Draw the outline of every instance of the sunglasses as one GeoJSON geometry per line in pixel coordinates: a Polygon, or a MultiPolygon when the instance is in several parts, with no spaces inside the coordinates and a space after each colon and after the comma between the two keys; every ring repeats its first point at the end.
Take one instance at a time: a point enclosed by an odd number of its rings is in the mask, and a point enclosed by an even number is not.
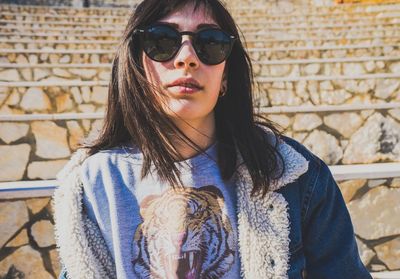
{"type": "Polygon", "coordinates": [[[163,24],[156,24],[143,29],[136,29],[133,34],[138,34],[141,36],[142,46],[145,53],[151,59],[158,62],[165,62],[172,59],[177,53],[182,46],[182,35],[188,35],[192,37],[192,45],[198,57],[202,63],[209,65],[216,65],[221,63],[226,60],[229,56],[236,38],[233,36],[218,28],[211,28],[203,29],[197,32],[180,32],[169,25],[163,24]]]}

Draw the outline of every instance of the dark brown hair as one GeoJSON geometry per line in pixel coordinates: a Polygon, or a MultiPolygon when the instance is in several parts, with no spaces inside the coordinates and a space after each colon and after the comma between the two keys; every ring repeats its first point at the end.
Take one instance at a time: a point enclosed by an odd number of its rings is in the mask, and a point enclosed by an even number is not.
{"type": "MultiPolygon", "coordinates": [[[[149,173],[151,165],[155,165],[159,178],[163,181],[167,181],[172,185],[181,185],[180,174],[175,162],[181,157],[174,147],[171,141],[171,136],[176,136],[201,152],[199,147],[183,134],[165,114],[160,103],[156,97],[156,88],[149,83],[145,75],[141,59],[142,50],[138,38],[134,34],[135,29],[145,27],[166,16],[177,9],[189,3],[194,3],[194,11],[202,5],[210,12],[217,23],[223,30],[239,38],[238,29],[232,17],[222,3],[217,0],[144,0],[137,7],[130,17],[113,61],[111,80],[109,86],[108,104],[103,128],[97,140],[88,146],[91,155],[103,149],[109,149],[130,142],[143,153],[142,178],[149,173]]],[[[215,113],[218,163],[223,179],[229,179],[235,172],[238,164],[236,154],[238,149],[250,173],[254,186],[252,190],[253,195],[258,193],[265,194],[272,179],[280,177],[284,170],[283,160],[277,149],[278,139],[275,145],[268,141],[263,127],[267,128],[275,138],[279,137],[279,133],[272,123],[265,118],[255,115],[253,110],[252,93],[253,72],[250,59],[240,40],[236,40],[231,53],[226,62],[227,86],[227,94],[218,100],[215,109],[215,113]]]]}

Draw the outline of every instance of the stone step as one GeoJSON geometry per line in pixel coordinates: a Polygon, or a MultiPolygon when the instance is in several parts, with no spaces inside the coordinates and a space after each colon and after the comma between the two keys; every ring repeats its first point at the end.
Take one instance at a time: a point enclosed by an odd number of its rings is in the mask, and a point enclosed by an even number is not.
{"type": "Polygon", "coordinates": [[[399,279],[400,277],[400,271],[389,271],[385,272],[375,272],[371,273],[372,277],[375,279],[399,279]]]}
{"type": "MultiPolygon", "coordinates": [[[[399,56],[400,50],[400,45],[379,45],[367,47],[364,43],[363,45],[346,46],[300,47],[264,48],[249,48],[248,52],[253,61],[266,62],[271,60],[296,59],[315,59],[319,58],[328,59],[352,57],[362,58],[363,57],[381,57],[383,61],[387,57],[392,57],[399,56]]],[[[115,54],[115,50],[111,49],[56,49],[49,47],[44,47],[41,49],[16,49],[6,48],[0,49],[0,62],[3,63],[40,64],[44,63],[57,64],[62,64],[107,63],[111,63],[115,54]]]]}
{"type": "MultiPolygon", "coordinates": [[[[256,77],[255,94],[255,101],[257,105],[262,107],[273,106],[339,105],[348,104],[365,104],[398,103],[400,99],[400,73],[381,75],[377,74],[357,76],[322,76],[273,78],[269,77],[256,77]]],[[[104,111],[104,106],[107,102],[108,86],[109,80],[94,81],[91,77],[89,81],[73,80],[49,77],[39,82],[0,82],[0,114],[50,113],[73,112],[89,112],[104,111]]]]}
{"type": "MultiPolygon", "coordinates": [[[[294,40],[301,40],[309,37],[312,38],[316,37],[322,40],[333,37],[342,38],[358,36],[379,37],[389,37],[393,36],[400,37],[400,28],[387,28],[383,29],[375,28],[353,29],[345,29],[340,31],[332,30],[318,30],[310,32],[299,32],[295,30],[285,31],[287,32],[277,31],[269,31],[267,32],[262,28],[242,29],[243,33],[246,38],[253,39],[281,40],[282,38],[294,40]]],[[[115,39],[119,39],[122,34],[111,29],[98,29],[88,28],[84,29],[64,28],[48,28],[44,30],[41,28],[25,28],[21,29],[17,27],[0,27],[0,33],[4,34],[7,33],[18,35],[18,32],[28,33],[26,31],[31,30],[32,36],[39,36],[44,34],[47,36],[60,36],[62,31],[62,35],[68,37],[78,36],[87,38],[92,37],[112,37],[115,39]],[[56,32],[48,32],[52,30],[56,32]]]]}
{"type": "MultiPolygon", "coordinates": [[[[366,56],[364,57],[355,57],[333,58],[320,58],[298,59],[292,59],[253,61],[253,65],[293,65],[316,64],[347,63],[370,62],[377,62],[382,61],[395,62],[400,59],[398,56],[389,57],[391,56],[366,56]]],[[[0,63],[0,68],[7,69],[13,68],[18,69],[25,68],[29,69],[34,68],[66,68],[70,69],[79,68],[86,68],[90,69],[97,68],[111,68],[112,63],[98,63],[76,64],[62,64],[54,63],[48,64],[44,63],[38,64],[26,64],[22,58],[20,59],[20,63],[0,63]]],[[[281,48],[284,50],[303,50],[310,49],[303,47],[297,47],[293,48],[281,48]]],[[[364,46],[356,46],[362,48],[371,48],[366,45],[364,46]]],[[[384,46],[387,47],[396,47],[394,46],[384,46]]],[[[317,48],[311,47],[313,49],[321,49],[317,48]]],[[[279,51],[281,49],[273,49],[279,51]]],[[[330,46],[326,48],[331,49],[330,46]]]]}
{"type": "MultiPolygon", "coordinates": [[[[380,180],[381,184],[385,184],[384,180],[390,180],[399,177],[400,169],[400,163],[381,163],[377,164],[370,164],[339,166],[329,166],[330,169],[336,181],[361,180],[368,180],[370,184],[375,183],[380,180]]],[[[0,199],[30,198],[39,197],[52,196],[53,192],[58,186],[58,181],[54,179],[50,179],[46,180],[32,180],[18,181],[0,182],[0,199]]],[[[374,278],[395,278],[393,277],[386,277],[384,276],[395,275],[392,273],[376,273],[374,278]]]]}
{"type": "MultiPolygon", "coordinates": [[[[256,111],[266,116],[279,125],[286,135],[293,137],[304,144],[330,165],[344,165],[391,162],[400,162],[400,142],[395,139],[400,138],[400,105],[388,104],[371,106],[345,107],[341,106],[298,108],[299,109],[281,107],[261,108],[256,111]],[[345,125],[338,125],[338,123],[348,123],[345,125]]],[[[0,115],[0,150],[6,160],[0,160],[1,167],[0,176],[0,181],[11,181],[41,179],[51,179],[85,137],[92,139],[97,135],[102,123],[103,113],[82,114],[70,113],[63,114],[0,115]]],[[[348,177],[342,179],[354,179],[348,177]]]]}
{"type": "MultiPolygon", "coordinates": [[[[293,26],[276,27],[267,25],[263,23],[255,24],[257,23],[252,23],[249,25],[241,25],[241,31],[246,35],[259,32],[272,33],[270,34],[280,33],[284,31],[291,33],[300,33],[300,35],[307,34],[323,34],[326,32],[344,33],[361,32],[368,32],[370,33],[375,30],[377,31],[394,32],[399,29],[400,22],[395,23],[373,24],[364,25],[366,24],[351,24],[350,26],[346,24],[341,24],[325,26],[307,26],[303,27],[293,26]]],[[[121,33],[126,27],[122,25],[116,26],[109,25],[103,26],[103,24],[97,27],[80,27],[83,26],[87,26],[87,24],[80,25],[68,24],[67,26],[57,23],[53,24],[47,23],[26,24],[21,21],[19,24],[9,23],[4,23],[0,25],[0,30],[3,32],[18,30],[18,32],[23,31],[45,32],[52,31],[59,31],[69,34],[81,34],[85,32],[95,32],[101,34],[107,34],[113,31],[121,33]]]]}
{"type": "MultiPolygon", "coordinates": [[[[260,34],[250,34],[245,36],[245,42],[248,47],[263,47],[267,48],[278,47],[298,47],[305,46],[309,47],[326,46],[334,47],[335,45],[339,46],[356,47],[361,44],[364,48],[366,43],[372,47],[394,44],[397,46],[400,40],[400,36],[385,36],[379,35],[369,36],[359,35],[347,36],[315,37],[300,38],[292,35],[290,36],[283,34],[284,37],[276,38],[271,38],[267,36],[268,34],[258,33],[260,34]]],[[[104,45],[117,44],[120,36],[115,34],[114,35],[106,36],[93,34],[77,35],[67,35],[60,33],[41,33],[23,32],[19,33],[9,32],[0,32],[1,39],[0,40],[0,44],[6,44],[10,41],[20,42],[22,44],[30,44],[27,42],[36,42],[38,45],[46,42],[56,44],[56,43],[63,44],[81,42],[80,46],[85,49],[87,45],[97,44],[94,48],[98,48],[98,45],[104,45]]],[[[17,47],[15,48],[28,48],[22,46],[17,47]]],[[[10,48],[11,46],[1,48],[10,48]]]]}
{"type": "MultiPolygon", "coordinates": [[[[339,16],[342,23],[344,22],[348,23],[363,22],[369,23],[380,22],[397,22],[400,15],[400,13],[392,12],[377,14],[358,17],[351,14],[338,14],[332,17],[328,14],[324,17],[322,17],[317,14],[305,16],[298,16],[293,19],[292,16],[284,16],[280,18],[267,18],[264,16],[253,16],[241,15],[236,17],[236,23],[240,25],[250,22],[270,24],[298,24],[299,26],[304,25],[313,25],[317,26],[321,24],[337,24],[339,16]]],[[[128,17],[126,16],[121,17],[115,16],[93,16],[89,17],[85,16],[73,16],[50,14],[19,14],[3,12],[0,16],[0,19],[7,20],[30,21],[34,22],[41,21],[59,20],[73,23],[90,24],[126,24],[128,17]]]]}
{"type": "MultiPolygon", "coordinates": [[[[52,216],[50,197],[57,186],[57,182],[53,180],[42,180],[38,181],[25,181],[0,184],[0,188],[12,187],[16,190],[0,191],[1,207],[4,212],[12,212],[12,214],[6,214],[1,223],[1,232],[0,245],[9,249],[12,247],[14,253],[3,259],[3,264],[13,265],[19,270],[27,270],[20,261],[29,257],[30,269],[34,268],[36,273],[43,277],[49,276],[42,264],[44,262],[51,262],[56,275],[60,272],[60,266],[57,257],[56,249],[49,249],[49,245],[55,246],[53,227],[48,218],[52,216]],[[41,249],[45,246],[43,260],[39,252],[34,253],[37,249],[41,249]],[[33,250],[30,246],[36,247],[33,250]]],[[[353,221],[358,249],[362,260],[369,270],[399,269],[396,244],[399,240],[398,222],[394,213],[398,208],[397,199],[399,195],[399,178],[386,178],[384,179],[364,179],[350,180],[338,183],[353,221]]],[[[373,272],[370,274],[376,279],[398,279],[399,271],[373,272]]]]}
{"type": "MultiPolygon", "coordinates": [[[[338,75],[341,76],[346,75],[381,74],[400,73],[400,56],[396,56],[390,57],[386,56],[376,57],[356,57],[311,59],[268,60],[264,57],[252,63],[254,72],[257,77],[297,77],[338,75]]],[[[39,81],[46,78],[63,78],[73,80],[108,80],[111,74],[111,63],[77,64],[24,64],[25,60],[24,56],[20,56],[16,58],[17,63],[0,63],[0,82],[21,81],[39,81]]],[[[400,48],[397,52],[400,54],[400,48]]]]}
{"type": "Polygon", "coordinates": [[[253,48],[273,48],[274,50],[284,48],[290,48],[294,49],[299,48],[305,48],[309,49],[318,48],[322,49],[331,48],[366,48],[367,44],[371,48],[389,46],[397,46],[400,41],[400,36],[349,36],[339,37],[335,36],[322,38],[318,37],[309,37],[301,39],[293,36],[289,36],[285,35],[285,38],[275,39],[265,38],[255,35],[249,35],[244,38],[244,43],[248,49],[253,48]]]}
{"type": "MultiPolygon", "coordinates": [[[[317,23],[321,21],[332,20],[362,20],[369,19],[374,20],[393,19],[395,22],[400,12],[400,4],[393,10],[384,12],[364,13],[348,13],[344,12],[332,13],[299,13],[274,14],[258,8],[255,12],[249,12],[238,14],[232,13],[233,17],[237,19],[238,23],[263,21],[269,23],[288,23],[288,24],[302,21],[307,22],[313,22],[317,23]]],[[[5,15],[1,16],[2,19],[7,19],[18,18],[18,20],[22,20],[34,17],[42,19],[51,18],[59,18],[63,19],[73,17],[75,22],[81,22],[84,20],[87,22],[96,22],[100,21],[111,23],[121,23],[126,22],[128,17],[127,15],[121,16],[109,16],[105,15],[101,16],[84,16],[78,15],[48,14],[33,13],[29,14],[23,14],[15,13],[15,14],[4,12],[5,15]]]]}
{"type": "MultiPolygon", "coordinates": [[[[317,14],[324,15],[322,14],[351,13],[366,13],[368,14],[388,11],[399,10],[399,4],[395,2],[391,4],[371,5],[365,5],[359,4],[349,5],[317,6],[301,6],[291,4],[279,7],[280,5],[264,3],[252,3],[249,5],[238,5],[230,6],[229,10],[234,14],[253,13],[265,12],[266,17],[281,16],[285,14],[300,15],[317,14]]],[[[2,5],[0,8],[1,11],[5,11],[17,13],[25,12],[32,13],[39,13],[51,11],[58,14],[65,14],[72,15],[76,14],[89,16],[94,15],[117,15],[122,16],[130,13],[130,9],[124,8],[99,8],[83,8],[44,6],[16,6],[2,5]]]]}
{"type": "MultiPolygon", "coordinates": [[[[255,26],[260,27],[264,27],[269,30],[305,29],[325,29],[336,28],[363,27],[367,26],[371,27],[376,26],[382,27],[383,26],[391,26],[399,24],[399,18],[374,18],[361,18],[356,21],[352,18],[348,20],[343,20],[339,23],[335,22],[328,23],[316,22],[311,22],[308,20],[301,23],[297,22],[274,22],[263,20],[258,20],[250,19],[245,21],[238,19],[236,23],[243,28],[248,26],[253,27],[255,26]]],[[[54,27],[68,27],[72,26],[76,28],[81,26],[94,28],[96,29],[105,27],[109,28],[118,27],[115,29],[124,29],[127,23],[127,20],[122,22],[117,23],[113,22],[109,23],[99,22],[75,22],[60,20],[56,21],[46,20],[24,20],[0,19],[0,26],[39,27],[45,28],[54,27]]]]}

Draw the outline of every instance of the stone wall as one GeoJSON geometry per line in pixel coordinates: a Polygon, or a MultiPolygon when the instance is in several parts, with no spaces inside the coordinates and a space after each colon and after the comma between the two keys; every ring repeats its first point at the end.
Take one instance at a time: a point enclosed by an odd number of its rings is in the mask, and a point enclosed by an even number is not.
{"type": "MultiPolygon", "coordinates": [[[[60,271],[60,265],[53,235],[53,221],[49,198],[0,200],[0,216],[2,216],[0,234],[0,278],[56,278],[60,271]]],[[[391,217],[400,215],[400,206],[398,202],[400,198],[400,179],[383,179],[381,180],[356,180],[342,181],[339,185],[353,221],[359,252],[363,262],[370,271],[395,270],[400,270],[400,219],[391,217]]]]}
{"type": "Polygon", "coordinates": [[[0,126],[0,152],[2,156],[0,163],[0,181],[39,180],[55,179],[55,174],[65,165],[73,151],[76,149],[79,144],[84,143],[84,135],[91,139],[98,134],[102,124],[102,120],[98,120],[82,119],[83,120],[35,121],[24,123],[6,122],[2,122],[0,126]]]}
{"type": "MultiPolygon", "coordinates": [[[[15,67],[5,66],[0,68],[0,117],[21,117],[45,114],[44,119],[2,120],[0,124],[0,181],[25,181],[53,179],[83,139],[92,140],[98,133],[102,124],[101,116],[105,108],[110,68],[117,42],[131,9],[56,9],[0,5],[0,13],[2,40],[0,44],[0,64],[15,63],[15,67]],[[69,118],[62,113],[82,113],[69,118]]],[[[364,6],[360,5],[332,5],[325,0],[277,1],[242,1],[230,0],[228,5],[244,33],[257,78],[255,104],[263,111],[279,106],[305,106],[367,104],[395,104],[400,102],[400,36],[398,17],[399,5],[364,6]],[[317,7],[316,2],[324,3],[331,7],[317,7]]],[[[342,112],[317,111],[270,113],[265,114],[280,126],[285,134],[298,140],[329,164],[338,165],[389,162],[400,162],[400,109],[352,109],[342,112]]],[[[52,232],[53,220],[48,198],[10,199],[0,196],[0,278],[56,278],[60,268],[52,232]]],[[[362,260],[371,271],[400,270],[400,225],[399,220],[400,178],[342,181],[340,186],[352,218],[362,260]]],[[[114,0],[91,0],[92,4],[107,6],[116,5],[114,0]]],[[[124,5],[131,0],[119,0],[119,4],[124,5]]]]}
{"type": "MultiPolygon", "coordinates": [[[[301,113],[271,114],[267,116],[281,127],[285,134],[292,137],[301,142],[328,164],[333,165],[338,165],[389,162],[400,162],[400,109],[391,110],[367,110],[347,112],[325,112],[301,113]],[[346,123],[346,125],[337,125],[337,123],[346,123]]],[[[3,155],[0,165],[0,181],[10,181],[44,179],[54,179],[57,172],[62,167],[79,144],[84,142],[84,136],[88,137],[86,142],[95,137],[102,126],[102,119],[78,119],[76,120],[49,120],[24,122],[2,122],[0,126],[0,150],[3,155]]]]}
{"type": "Polygon", "coordinates": [[[0,230],[0,278],[21,278],[32,279],[36,278],[45,279],[55,279],[60,272],[60,265],[54,237],[53,226],[54,222],[50,205],[50,198],[36,198],[33,199],[0,200],[0,221],[1,225],[0,230]]]}

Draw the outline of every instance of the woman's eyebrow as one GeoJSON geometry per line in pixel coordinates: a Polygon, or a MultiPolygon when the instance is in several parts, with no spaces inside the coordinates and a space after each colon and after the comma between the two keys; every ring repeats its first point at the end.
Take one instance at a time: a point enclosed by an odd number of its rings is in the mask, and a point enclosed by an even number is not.
{"type": "Polygon", "coordinates": [[[197,26],[197,30],[205,28],[216,28],[220,27],[216,24],[210,23],[202,23],[204,24],[200,24],[197,26]]]}

